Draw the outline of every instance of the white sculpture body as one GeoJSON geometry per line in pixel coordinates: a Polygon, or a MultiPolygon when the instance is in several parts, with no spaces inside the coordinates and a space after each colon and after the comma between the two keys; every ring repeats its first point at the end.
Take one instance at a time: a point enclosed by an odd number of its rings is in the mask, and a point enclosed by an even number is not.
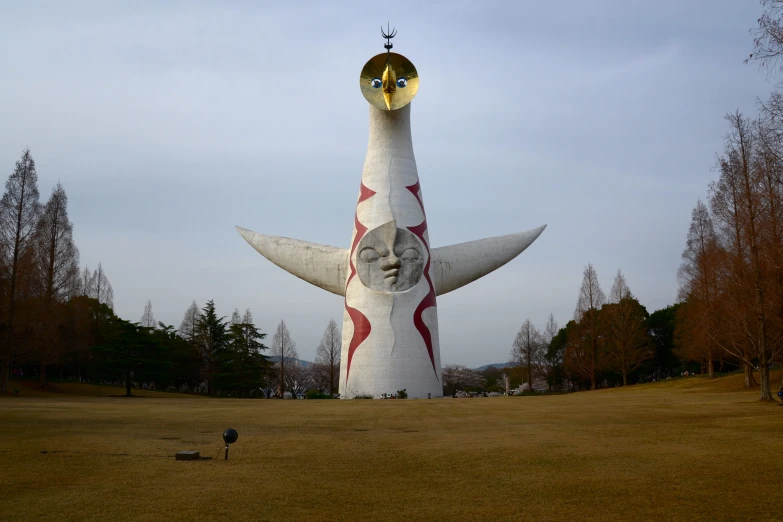
{"type": "Polygon", "coordinates": [[[410,104],[396,110],[385,111],[370,105],[370,125],[369,142],[356,210],[350,248],[344,249],[281,237],[260,234],[238,227],[240,234],[260,253],[274,263],[298,277],[326,290],[345,297],[339,397],[348,399],[363,393],[378,397],[405,389],[410,398],[442,397],[442,390],[436,297],[461,287],[500,267],[518,255],[538,237],[545,226],[525,232],[438,248],[430,247],[425,210],[411,141],[410,108],[410,104]]]}
{"type": "Polygon", "coordinates": [[[369,141],[356,211],[346,286],[340,381],[340,397],[352,397],[358,394],[393,394],[404,388],[410,397],[442,396],[436,300],[428,232],[411,137],[410,104],[396,111],[383,111],[370,105],[370,126],[369,141]]]}

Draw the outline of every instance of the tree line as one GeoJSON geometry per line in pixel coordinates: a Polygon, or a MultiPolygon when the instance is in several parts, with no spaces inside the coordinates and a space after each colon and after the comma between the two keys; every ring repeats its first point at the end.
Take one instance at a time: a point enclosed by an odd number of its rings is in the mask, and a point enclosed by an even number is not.
{"type": "Polygon", "coordinates": [[[725,138],[725,147],[717,162],[718,179],[709,184],[706,204],[699,200],[694,208],[679,274],[680,295],[683,305],[678,318],[679,334],[685,355],[704,362],[710,376],[714,376],[716,361],[730,360],[744,369],[746,387],[757,386],[754,371],[758,372],[761,400],[772,400],[770,366],[780,362],[783,355],[783,196],[783,126],[779,117],[783,112],[783,95],[775,92],[769,101],[762,104],[759,113],[751,119],[737,112],[726,116],[729,128],[725,138]]]}
{"type": "Polygon", "coordinates": [[[601,288],[597,273],[591,263],[585,267],[573,319],[560,328],[552,313],[541,331],[527,318],[512,341],[508,367],[481,372],[460,366],[452,366],[444,368],[444,384],[449,395],[458,390],[483,391],[502,391],[521,386],[523,390],[534,392],[562,392],[628,384],[668,378],[683,372],[697,370],[698,366],[680,358],[675,339],[675,322],[679,304],[672,305],[650,314],[632,293],[622,272],[618,270],[608,299],[601,288]]]}
{"type": "MultiPolygon", "coordinates": [[[[766,101],[759,100],[756,114],[747,117],[738,111],[726,115],[727,128],[723,149],[716,161],[717,178],[707,186],[706,202],[696,201],[677,277],[679,288],[676,304],[649,315],[629,291],[619,271],[607,303],[592,265],[587,266],[573,320],[554,336],[551,316],[542,335],[526,320],[514,342],[512,357],[531,383],[538,377],[552,390],[553,384],[595,388],[602,382],[638,380],[666,376],[693,363],[711,378],[721,371],[742,369],[745,387],[759,387],[761,401],[773,400],[770,368],[783,362],[783,91],[778,83],[766,101]]],[[[752,32],[754,52],[745,61],[759,63],[773,77],[783,71],[783,0],[761,0],[763,12],[752,32]]]]}
{"type": "Polygon", "coordinates": [[[294,393],[313,388],[324,394],[336,395],[339,376],[340,333],[335,322],[330,320],[319,346],[317,360],[305,369],[297,359],[295,346],[284,320],[279,324],[268,348],[262,343],[266,336],[254,323],[250,309],[241,314],[236,309],[230,319],[218,316],[214,302],[210,300],[201,310],[194,301],[186,311],[179,328],[155,321],[151,302],[147,301],[140,322],[121,319],[113,311],[114,292],[101,263],[93,270],[79,267],[79,252],[73,237],[73,225],[68,216],[68,200],[64,187],[58,182],[46,203],[40,201],[36,166],[30,150],[25,149],[6,183],[0,206],[0,394],[8,391],[10,377],[36,377],[45,388],[52,372],[59,378],[81,382],[123,384],[129,396],[133,386],[240,397],[261,395],[282,397],[288,389],[294,393]]]}
{"type": "MultiPolygon", "coordinates": [[[[751,255],[732,257],[720,239],[728,237],[717,232],[709,209],[699,201],[694,211],[678,276],[680,281],[679,298],[676,303],[649,314],[630,290],[622,272],[618,270],[608,299],[601,288],[595,268],[590,263],[585,267],[573,319],[560,329],[551,314],[542,332],[526,319],[513,341],[509,366],[504,370],[535,391],[571,391],[646,382],[680,376],[683,372],[702,373],[713,379],[720,373],[744,370],[746,388],[760,386],[762,400],[771,400],[769,371],[774,365],[783,363],[783,292],[764,291],[783,283],[783,276],[764,264],[774,277],[760,278],[758,285],[753,272],[751,255]],[[758,287],[761,286],[764,307],[758,307],[758,287]],[[758,373],[760,382],[756,382],[754,372],[758,373]]],[[[742,238],[743,227],[735,227],[735,238],[742,238]]],[[[774,243],[764,242],[764,249],[774,250],[774,243]]],[[[478,389],[475,379],[469,386],[478,389]]]]}
{"type": "Polygon", "coordinates": [[[48,367],[61,361],[65,354],[71,354],[78,362],[86,340],[82,328],[83,302],[91,299],[111,310],[113,299],[113,290],[101,264],[95,270],[79,269],[79,252],[73,240],[73,226],[68,216],[66,192],[60,183],[53,187],[50,197],[44,204],[40,201],[35,163],[30,151],[25,149],[5,185],[5,191],[0,202],[0,393],[6,392],[13,368],[23,363],[38,364],[42,382],[46,383],[48,367]]]}
{"type": "MultiPolygon", "coordinates": [[[[118,317],[108,305],[88,296],[77,296],[68,301],[66,307],[75,312],[67,318],[80,341],[79,350],[64,353],[56,365],[61,379],[98,384],[124,386],[126,396],[131,396],[133,388],[203,394],[222,397],[250,397],[283,398],[307,393],[324,398],[336,395],[338,387],[341,341],[339,329],[333,319],[329,322],[319,345],[315,362],[311,363],[297,359],[296,345],[284,320],[280,322],[268,346],[263,343],[267,336],[256,325],[249,309],[242,314],[236,308],[230,318],[218,316],[214,301],[210,300],[201,309],[194,301],[188,308],[178,329],[155,320],[151,301],[147,302],[139,322],[133,322],[118,317]]],[[[21,362],[16,367],[22,372],[34,372],[38,366],[21,362]]]]}
{"type": "MultiPolygon", "coordinates": [[[[760,386],[760,400],[773,401],[770,367],[783,360],[783,92],[778,84],[766,101],[759,101],[756,113],[750,117],[737,111],[726,115],[727,131],[724,137],[724,148],[716,160],[717,179],[708,185],[706,203],[698,201],[693,211],[682,262],[678,275],[682,305],[678,315],[678,336],[685,356],[703,362],[710,377],[714,376],[716,365],[728,360],[744,369],[746,387],[760,386]],[[758,384],[753,372],[758,372],[758,384]]],[[[754,51],[745,62],[756,61],[774,75],[780,72],[783,53],[783,3],[779,0],[761,0],[763,12],[754,31],[754,51]]]]}
{"type": "MultiPolygon", "coordinates": [[[[267,347],[263,342],[266,336],[254,322],[250,310],[241,315],[236,309],[230,319],[218,316],[213,300],[201,308],[194,302],[189,306],[178,329],[156,321],[149,300],[138,323],[117,317],[113,310],[113,289],[101,264],[94,270],[79,268],[79,252],[73,239],[73,225],[69,219],[65,189],[58,183],[45,205],[39,202],[35,163],[29,150],[25,150],[8,179],[0,207],[0,390],[5,390],[13,368],[25,375],[36,374],[45,387],[52,369],[59,377],[95,383],[122,383],[130,395],[133,385],[236,397],[301,395],[309,390],[324,396],[337,395],[342,335],[334,320],[330,321],[318,346],[316,361],[310,365],[299,361],[294,340],[284,321],[279,323],[267,347]]],[[[516,363],[505,370],[489,368],[480,373],[457,365],[444,368],[444,384],[448,391],[467,389],[503,391],[526,382],[533,389],[538,379],[548,390],[594,388],[600,380],[619,375],[624,383],[640,369],[650,373],[650,365],[644,366],[655,350],[654,322],[669,325],[670,308],[651,318],[630,292],[620,272],[606,304],[593,267],[587,266],[574,320],[560,330],[551,315],[542,333],[526,320],[515,339],[511,359],[516,363]]],[[[662,376],[662,366],[654,370],[662,376]]]]}
{"type": "MultiPolygon", "coordinates": [[[[684,369],[695,368],[713,378],[720,371],[743,369],[745,387],[759,386],[761,400],[772,400],[771,367],[783,361],[783,90],[778,86],[750,118],[738,112],[726,115],[728,129],[716,163],[717,179],[707,186],[706,202],[695,203],[678,274],[678,303],[649,314],[632,293],[619,270],[607,300],[592,264],[586,266],[573,319],[560,329],[551,315],[541,332],[527,319],[513,340],[509,368],[478,371],[455,365],[443,368],[444,389],[453,392],[464,389],[507,390],[512,384],[553,391],[595,388],[669,377],[684,369]]],[[[282,396],[314,390],[327,395],[336,395],[339,375],[340,332],[333,320],[326,329],[314,365],[299,363],[295,343],[283,320],[277,327],[268,348],[262,342],[266,336],[253,322],[249,309],[243,316],[236,310],[230,320],[218,316],[211,300],[201,309],[193,302],[178,329],[155,321],[149,301],[139,322],[128,322],[113,314],[113,290],[100,262],[95,270],[80,267],[64,188],[58,183],[45,203],[40,202],[35,162],[26,149],[8,179],[0,204],[0,393],[6,392],[12,371],[35,368],[44,387],[51,369],[79,380],[122,380],[129,393],[132,382],[233,396],[282,396]]],[[[764,10],[754,32],[754,51],[746,61],[757,61],[773,75],[783,70],[783,0],[760,0],[764,10]]]]}

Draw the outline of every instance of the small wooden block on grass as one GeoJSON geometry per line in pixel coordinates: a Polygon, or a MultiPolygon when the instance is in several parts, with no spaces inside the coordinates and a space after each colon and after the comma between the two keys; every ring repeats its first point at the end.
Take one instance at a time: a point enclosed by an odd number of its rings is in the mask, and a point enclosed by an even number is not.
{"type": "Polygon", "coordinates": [[[176,460],[181,461],[200,460],[200,451],[182,451],[178,452],[175,456],[176,460]]]}

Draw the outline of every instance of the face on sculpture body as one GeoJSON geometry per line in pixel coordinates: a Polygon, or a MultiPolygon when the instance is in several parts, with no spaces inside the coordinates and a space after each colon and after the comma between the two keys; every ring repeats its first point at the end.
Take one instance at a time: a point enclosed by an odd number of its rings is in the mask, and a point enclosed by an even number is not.
{"type": "Polygon", "coordinates": [[[421,278],[425,261],[424,256],[425,251],[417,237],[409,231],[397,227],[396,222],[391,221],[368,232],[360,242],[357,249],[357,265],[359,278],[365,286],[376,291],[389,292],[402,292],[415,286],[421,278]]]}

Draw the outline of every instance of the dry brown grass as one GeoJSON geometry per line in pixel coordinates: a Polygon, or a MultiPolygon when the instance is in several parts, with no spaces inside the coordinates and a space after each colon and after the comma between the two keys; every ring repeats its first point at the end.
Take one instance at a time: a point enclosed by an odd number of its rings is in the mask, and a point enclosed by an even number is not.
{"type": "Polygon", "coordinates": [[[451,400],[367,401],[285,401],[166,398],[129,399],[58,394],[0,398],[0,520],[361,520],[783,520],[783,407],[757,402],[758,391],[741,391],[739,375],[710,382],[699,378],[618,389],[558,396],[451,400]],[[232,447],[229,461],[176,462],[174,452],[194,448],[214,458],[224,427],[237,428],[240,440],[232,447]]]}

